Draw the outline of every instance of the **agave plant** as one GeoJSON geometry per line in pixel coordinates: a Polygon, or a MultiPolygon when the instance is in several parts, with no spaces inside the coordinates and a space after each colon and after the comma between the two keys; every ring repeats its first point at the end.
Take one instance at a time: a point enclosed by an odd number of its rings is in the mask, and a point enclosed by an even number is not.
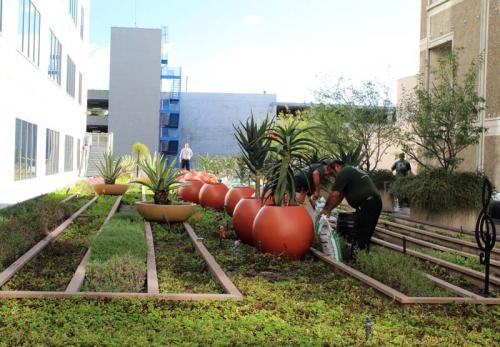
{"type": "Polygon", "coordinates": [[[297,120],[291,120],[274,126],[270,133],[270,137],[274,143],[270,150],[273,154],[274,160],[272,164],[268,168],[266,176],[268,182],[264,190],[264,196],[269,191],[274,200],[274,204],[278,206],[283,206],[288,198],[288,204],[293,205],[297,204],[294,173],[301,170],[301,163],[309,161],[308,153],[312,151],[315,144],[313,140],[307,137],[307,133],[310,131],[311,127],[301,128],[297,120]]]}
{"type": "Polygon", "coordinates": [[[111,152],[105,152],[102,159],[96,164],[97,170],[99,171],[100,175],[104,180],[105,184],[115,184],[115,182],[118,178],[123,172],[122,163],[122,158],[120,157],[116,160],[111,152]]]}
{"type": "Polygon", "coordinates": [[[154,204],[169,205],[171,202],[169,198],[169,193],[181,185],[177,179],[178,171],[175,167],[175,160],[169,166],[167,163],[167,158],[157,152],[153,156],[141,162],[140,167],[150,182],[139,181],[135,181],[132,183],[139,183],[149,188],[153,193],[154,204]]]}
{"type": "Polygon", "coordinates": [[[337,151],[334,156],[340,159],[346,164],[357,167],[361,166],[363,164],[363,160],[364,154],[362,150],[362,143],[360,143],[354,148],[346,150],[341,144],[337,144],[337,151]]]}
{"type": "Polygon", "coordinates": [[[242,152],[242,159],[254,177],[255,184],[256,198],[260,198],[260,181],[264,174],[263,172],[265,163],[268,156],[272,141],[268,135],[269,130],[274,120],[271,120],[267,117],[259,124],[254,120],[253,112],[244,124],[240,121],[239,126],[233,126],[235,130],[235,137],[242,152]]]}

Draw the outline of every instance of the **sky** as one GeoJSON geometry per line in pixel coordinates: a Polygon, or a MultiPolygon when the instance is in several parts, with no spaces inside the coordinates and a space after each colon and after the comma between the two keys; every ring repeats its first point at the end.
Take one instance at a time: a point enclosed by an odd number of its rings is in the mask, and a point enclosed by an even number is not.
{"type": "Polygon", "coordinates": [[[182,67],[183,79],[182,91],[193,92],[260,93],[266,92],[276,94],[278,101],[293,102],[310,102],[315,100],[314,91],[342,77],[356,84],[364,80],[375,80],[390,87],[395,99],[396,79],[418,73],[419,49],[420,1],[414,0],[169,0],[91,0],[90,25],[90,74],[88,78],[89,89],[107,89],[109,77],[109,58],[110,30],[111,26],[150,28],[168,27],[170,44],[169,55],[169,65],[182,67]]]}

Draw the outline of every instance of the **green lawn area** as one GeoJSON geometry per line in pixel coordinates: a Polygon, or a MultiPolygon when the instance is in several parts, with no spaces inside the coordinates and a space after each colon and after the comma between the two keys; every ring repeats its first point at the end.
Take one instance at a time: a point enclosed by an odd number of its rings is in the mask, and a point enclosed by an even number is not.
{"type": "MultiPolygon", "coordinates": [[[[260,254],[252,247],[242,245],[238,252],[236,267],[233,269],[231,248],[234,236],[230,229],[227,233],[228,238],[221,249],[218,239],[218,225],[227,223],[229,218],[213,212],[204,212],[200,221],[190,220],[197,233],[246,298],[241,302],[159,302],[152,300],[131,300],[99,301],[79,299],[63,300],[0,300],[0,346],[23,345],[122,345],[135,346],[158,345],[247,345],[336,346],[340,345],[399,346],[417,345],[424,346],[494,346],[500,344],[500,334],[498,326],[500,319],[500,308],[468,305],[430,306],[414,306],[404,307],[379,294],[357,281],[346,276],[333,273],[331,268],[309,255],[302,261],[290,261],[273,256],[260,254]],[[372,335],[365,344],[365,321],[368,316],[373,320],[372,335]]],[[[172,247],[166,247],[168,251],[176,252],[172,247]]]]}

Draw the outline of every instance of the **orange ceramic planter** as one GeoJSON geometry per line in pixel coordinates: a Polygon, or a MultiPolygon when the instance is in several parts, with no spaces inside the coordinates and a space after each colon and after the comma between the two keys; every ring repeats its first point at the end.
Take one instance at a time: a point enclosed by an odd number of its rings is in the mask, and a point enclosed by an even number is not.
{"type": "Polygon", "coordinates": [[[185,201],[189,201],[195,203],[199,203],[199,193],[201,189],[204,184],[202,181],[194,179],[187,179],[183,181],[183,185],[176,189],[176,194],[180,197],[185,201]]]}
{"type": "Polygon", "coordinates": [[[225,199],[225,209],[229,216],[233,216],[234,209],[239,201],[243,198],[247,198],[251,197],[255,193],[255,189],[251,187],[233,187],[227,192],[225,199]]]}
{"type": "Polygon", "coordinates": [[[207,183],[200,189],[199,196],[199,203],[204,207],[209,207],[214,209],[224,211],[224,205],[225,197],[228,191],[228,189],[226,185],[222,183],[207,183]]]}
{"type": "Polygon", "coordinates": [[[99,195],[123,195],[128,190],[129,186],[126,184],[94,184],[93,187],[94,191],[99,195]]]}
{"type": "Polygon", "coordinates": [[[262,207],[262,203],[260,199],[248,198],[242,198],[237,204],[234,210],[232,218],[233,226],[235,232],[240,240],[245,243],[250,245],[254,245],[253,232],[252,234],[254,219],[257,214],[262,207]]]}
{"type": "Polygon", "coordinates": [[[160,205],[155,204],[146,202],[137,202],[136,206],[139,213],[145,220],[153,222],[183,222],[190,218],[190,217],[195,211],[196,204],[193,204],[160,205]]]}
{"type": "Polygon", "coordinates": [[[313,242],[313,221],[305,208],[301,206],[264,206],[259,212],[255,218],[253,226],[253,236],[255,244],[259,246],[262,252],[284,255],[292,259],[300,259],[307,253],[313,242]]]}

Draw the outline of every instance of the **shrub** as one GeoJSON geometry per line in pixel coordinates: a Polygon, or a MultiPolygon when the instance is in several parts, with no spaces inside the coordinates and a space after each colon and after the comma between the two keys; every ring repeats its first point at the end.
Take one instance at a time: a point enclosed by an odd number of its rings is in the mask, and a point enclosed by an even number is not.
{"type": "Polygon", "coordinates": [[[144,287],[147,270],[143,259],[139,259],[134,255],[127,253],[120,255],[115,255],[103,262],[97,261],[91,261],[86,266],[86,279],[84,289],[86,291],[117,292],[138,292],[142,291],[144,287]]]}
{"type": "Polygon", "coordinates": [[[375,170],[369,173],[370,176],[374,183],[377,188],[378,189],[382,191],[386,188],[386,181],[389,186],[395,181],[395,177],[390,170],[380,169],[382,170],[375,170]]]}
{"type": "Polygon", "coordinates": [[[415,176],[402,177],[394,182],[390,189],[391,196],[401,199],[408,199],[411,206],[431,210],[440,211],[442,210],[447,211],[459,209],[480,209],[482,206],[481,199],[482,193],[483,177],[480,173],[466,172],[458,172],[448,173],[442,169],[433,169],[431,170],[425,170],[415,176]]]}
{"type": "Polygon", "coordinates": [[[375,247],[369,252],[361,251],[358,255],[356,265],[362,272],[400,291],[409,296],[446,296],[446,292],[438,288],[429,280],[423,275],[421,266],[416,259],[409,256],[381,248],[375,247]]]}

